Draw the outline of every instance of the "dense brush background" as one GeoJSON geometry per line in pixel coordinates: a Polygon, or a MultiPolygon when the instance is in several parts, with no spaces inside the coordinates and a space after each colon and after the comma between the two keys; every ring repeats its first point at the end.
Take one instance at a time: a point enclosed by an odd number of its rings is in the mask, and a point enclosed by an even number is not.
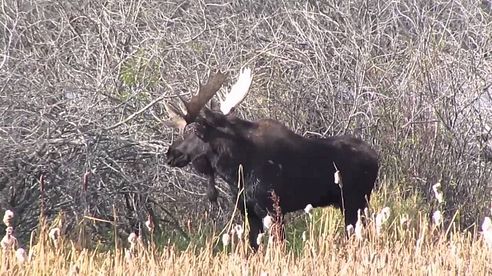
{"type": "MultiPolygon", "coordinates": [[[[175,101],[177,95],[189,96],[210,73],[220,69],[228,73],[227,88],[243,66],[253,67],[254,79],[249,96],[239,108],[240,116],[247,119],[271,118],[279,120],[300,135],[325,137],[345,133],[357,135],[374,146],[380,154],[382,165],[376,193],[394,201],[416,196],[421,208],[431,208],[432,185],[441,182],[445,195],[444,212],[449,220],[456,214],[463,229],[483,219],[490,206],[490,186],[492,175],[492,1],[357,0],[345,1],[137,1],[6,1],[0,3],[0,208],[14,210],[18,221],[17,236],[25,242],[37,224],[40,210],[40,176],[45,176],[45,213],[52,220],[62,211],[67,222],[65,232],[73,235],[84,215],[118,222],[121,237],[140,227],[151,212],[161,235],[168,236],[172,233],[185,239],[189,229],[200,223],[220,227],[230,218],[234,200],[229,197],[229,188],[221,182],[219,204],[211,205],[205,197],[205,180],[190,169],[172,169],[165,165],[165,153],[170,143],[178,137],[176,131],[165,126],[164,101],[175,101]],[[87,192],[81,183],[85,172],[89,172],[87,192]]],[[[111,243],[111,224],[88,223],[88,231],[111,243]]]]}

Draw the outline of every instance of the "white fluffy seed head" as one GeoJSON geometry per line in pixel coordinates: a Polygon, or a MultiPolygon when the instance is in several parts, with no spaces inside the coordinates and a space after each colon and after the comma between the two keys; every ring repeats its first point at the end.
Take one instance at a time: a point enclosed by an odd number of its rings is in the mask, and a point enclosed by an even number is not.
{"type": "Polygon", "coordinates": [[[128,242],[132,245],[136,244],[137,240],[138,237],[136,233],[132,232],[128,237],[128,242]]]}
{"type": "Polygon", "coordinates": [[[492,222],[491,218],[487,216],[488,217],[485,217],[483,222],[481,226],[483,232],[490,231],[492,231],[492,222]]]}
{"type": "Polygon", "coordinates": [[[18,262],[18,263],[22,264],[26,262],[27,258],[27,256],[26,251],[22,248],[18,248],[16,251],[15,255],[18,262]]]}
{"type": "Polygon", "coordinates": [[[244,231],[244,229],[242,225],[238,224],[234,226],[234,229],[238,238],[238,239],[242,239],[244,231]]]}
{"type": "Polygon", "coordinates": [[[6,235],[13,235],[13,231],[14,233],[13,229],[13,228],[14,227],[10,226],[6,228],[6,235]]]}
{"type": "Polygon", "coordinates": [[[351,224],[350,224],[346,226],[346,229],[348,237],[352,237],[350,236],[354,235],[355,230],[353,225],[351,224]]]}
{"type": "Polygon", "coordinates": [[[50,230],[49,234],[49,238],[54,241],[57,241],[60,236],[60,229],[58,228],[54,228],[50,230]]]}
{"type": "Polygon", "coordinates": [[[436,226],[440,226],[442,222],[442,214],[440,210],[436,210],[433,214],[432,216],[432,220],[433,222],[436,226]]]}
{"type": "Polygon", "coordinates": [[[262,219],[264,231],[267,231],[272,226],[273,222],[273,218],[269,215],[266,216],[262,219]]]}
{"type": "Polygon", "coordinates": [[[225,245],[225,247],[229,245],[230,241],[230,235],[228,233],[224,233],[222,236],[222,243],[224,247],[225,245]]]}
{"type": "Polygon", "coordinates": [[[3,250],[7,251],[12,249],[16,247],[17,243],[17,239],[12,235],[6,234],[2,239],[0,242],[0,246],[1,246],[3,250]]]}
{"type": "Polygon", "coordinates": [[[387,221],[389,218],[391,214],[391,210],[390,207],[385,207],[381,210],[382,220],[383,218],[383,223],[387,221]]]}
{"type": "Polygon", "coordinates": [[[7,227],[12,226],[14,215],[13,211],[10,210],[6,210],[3,217],[3,222],[7,227]]]}
{"type": "Polygon", "coordinates": [[[305,208],[304,209],[305,213],[309,215],[311,215],[311,213],[313,209],[313,208],[312,204],[307,204],[305,208]]]}
{"type": "Polygon", "coordinates": [[[152,234],[153,230],[154,232],[155,226],[150,215],[149,215],[145,223],[146,226],[150,233],[151,232],[152,234]]]}
{"type": "Polygon", "coordinates": [[[341,175],[340,171],[338,170],[336,170],[334,174],[334,183],[340,186],[342,186],[341,175]]]}
{"type": "Polygon", "coordinates": [[[355,235],[358,240],[362,240],[363,238],[363,225],[361,217],[361,211],[362,210],[358,209],[357,214],[358,214],[358,218],[355,227],[355,235]]]}
{"type": "Polygon", "coordinates": [[[443,193],[441,189],[441,183],[438,182],[432,186],[432,189],[436,198],[438,202],[438,203],[442,203],[444,201],[444,197],[443,193]]]}

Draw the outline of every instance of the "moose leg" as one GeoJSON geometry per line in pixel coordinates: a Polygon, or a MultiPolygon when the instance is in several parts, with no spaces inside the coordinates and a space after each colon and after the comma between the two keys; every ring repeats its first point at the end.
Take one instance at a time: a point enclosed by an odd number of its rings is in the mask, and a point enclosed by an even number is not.
{"type": "Polygon", "coordinates": [[[215,174],[209,159],[208,159],[206,155],[202,155],[197,157],[192,161],[192,162],[194,169],[200,173],[205,175],[208,178],[207,189],[206,193],[208,198],[211,202],[217,202],[218,192],[216,188],[215,175],[215,174]]]}
{"type": "Polygon", "coordinates": [[[345,209],[345,217],[344,215],[345,223],[345,227],[351,224],[354,228],[358,219],[358,210],[360,210],[362,216],[363,214],[364,209],[367,205],[366,200],[364,197],[351,196],[353,197],[349,197],[345,198],[345,203],[344,201],[345,209]]]}
{"type": "Polygon", "coordinates": [[[257,242],[257,238],[258,236],[262,231],[263,226],[262,223],[262,219],[252,212],[248,212],[248,213],[247,217],[250,228],[249,237],[249,242],[252,249],[256,252],[259,246],[257,242]]]}
{"type": "Polygon", "coordinates": [[[218,194],[218,192],[216,188],[215,177],[213,171],[208,177],[207,191],[207,195],[208,199],[212,202],[217,202],[218,194]]]}

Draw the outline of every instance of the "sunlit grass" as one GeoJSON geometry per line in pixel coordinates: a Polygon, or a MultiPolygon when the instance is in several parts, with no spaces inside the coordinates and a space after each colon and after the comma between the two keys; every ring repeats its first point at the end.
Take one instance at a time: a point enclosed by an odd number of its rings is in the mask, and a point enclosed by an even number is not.
{"type": "Polygon", "coordinates": [[[458,229],[454,222],[434,224],[428,210],[420,211],[417,198],[400,201],[391,201],[388,197],[383,205],[384,192],[372,198],[370,209],[360,214],[367,217],[367,222],[361,232],[361,239],[354,235],[347,239],[340,212],[332,208],[306,210],[309,214],[299,212],[290,216],[286,228],[286,241],[282,242],[269,238],[268,232],[262,240],[259,251],[254,255],[247,245],[247,238],[244,227],[235,224],[228,233],[229,239],[225,245],[222,239],[224,232],[220,231],[205,237],[200,236],[200,243],[190,242],[186,249],[179,249],[173,245],[159,247],[151,241],[132,235],[126,243],[116,245],[115,250],[81,249],[73,242],[56,235],[58,231],[48,226],[40,227],[39,234],[22,259],[15,247],[3,249],[1,254],[2,264],[2,273],[21,275],[140,275],[318,275],[400,274],[425,275],[451,274],[484,275],[492,272],[492,251],[487,245],[487,218],[484,224],[484,235],[478,227],[464,231],[458,229]]]}

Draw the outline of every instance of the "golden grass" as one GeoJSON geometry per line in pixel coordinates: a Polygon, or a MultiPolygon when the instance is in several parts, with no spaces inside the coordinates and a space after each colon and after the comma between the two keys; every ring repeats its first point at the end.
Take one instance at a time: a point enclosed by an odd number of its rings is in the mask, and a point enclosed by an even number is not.
{"type": "MultiPolygon", "coordinates": [[[[486,275],[492,273],[492,251],[482,239],[479,233],[451,230],[454,226],[438,228],[428,223],[427,215],[421,213],[408,221],[400,223],[400,216],[394,216],[385,224],[381,235],[376,235],[372,217],[364,229],[363,240],[358,240],[354,235],[349,240],[345,239],[341,229],[339,216],[332,209],[317,210],[311,219],[306,216],[297,217],[307,222],[306,241],[299,242],[295,247],[286,243],[282,244],[264,242],[256,254],[251,253],[242,240],[235,239],[227,249],[213,242],[211,237],[204,247],[191,246],[185,250],[181,251],[171,246],[157,251],[153,246],[138,246],[135,254],[129,261],[125,255],[125,248],[119,248],[114,251],[102,252],[98,250],[78,250],[70,241],[62,241],[61,248],[57,251],[47,237],[31,248],[32,257],[23,264],[19,264],[13,252],[1,254],[2,264],[1,275],[393,275],[486,275]]],[[[216,242],[221,237],[215,237],[216,242]]]]}

